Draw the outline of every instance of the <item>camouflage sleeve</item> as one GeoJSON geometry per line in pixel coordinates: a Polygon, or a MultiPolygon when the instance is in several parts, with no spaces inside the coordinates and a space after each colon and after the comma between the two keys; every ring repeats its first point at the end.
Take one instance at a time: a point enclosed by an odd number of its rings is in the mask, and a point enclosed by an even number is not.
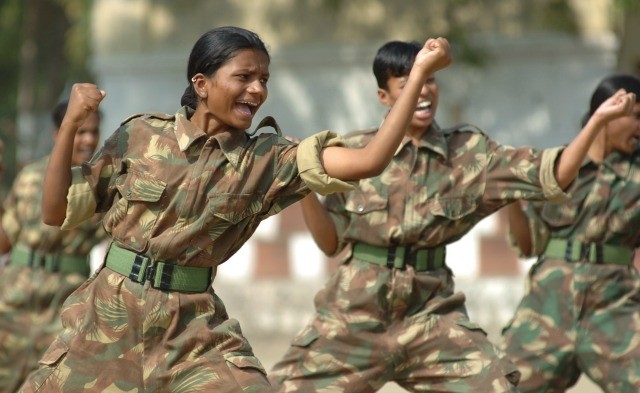
{"type": "Polygon", "coordinates": [[[529,229],[531,237],[531,253],[527,255],[523,253],[521,249],[517,245],[515,238],[511,230],[509,230],[507,235],[510,246],[517,252],[520,257],[528,258],[542,254],[544,251],[550,238],[550,233],[549,229],[539,214],[540,203],[524,202],[523,205],[523,211],[528,220],[529,229]]]}
{"type": "Polygon", "coordinates": [[[345,241],[344,234],[345,234],[350,222],[350,216],[348,212],[345,208],[346,200],[344,193],[335,193],[327,196],[323,203],[329,214],[335,226],[338,240],[338,244],[336,250],[330,257],[332,257],[338,254],[347,246],[348,242],[345,241]]]}
{"type": "Polygon", "coordinates": [[[561,200],[566,198],[567,196],[557,182],[554,173],[557,159],[563,148],[555,148],[543,150],[527,147],[517,148],[501,145],[488,139],[487,146],[488,162],[485,194],[484,199],[502,204],[521,199],[532,200],[561,200]]]}
{"type": "Polygon", "coordinates": [[[17,208],[17,200],[15,187],[18,183],[18,178],[16,178],[9,193],[5,199],[3,204],[4,206],[4,211],[1,222],[4,231],[9,241],[13,244],[15,244],[21,231],[21,222],[18,215],[17,208]]]}
{"type": "Polygon", "coordinates": [[[85,163],[81,166],[72,168],[72,180],[67,196],[67,205],[66,218],[60,229],[66,230],[71,229],[90,218],[97,212],[104,212],[108,210],[117,191],[115,184],[115,179],[119,173],[121,152],[119,150],[119,135],[125,131],[121,127],[107,140],[102,148],[89,163],[85,163]]]}
{"type": "Polygon", "coordinates": [[[344,146],[341,138],[335,134],[329,131],[323,131],[303,140],[298,147],[297,154],[297,162],[300,175],[310,189],[322,195],[351,190],[355,188],[355,183],[343,181],[329,176],[325,171],[321,161],[321,150],[330,146],[344,146]]]}

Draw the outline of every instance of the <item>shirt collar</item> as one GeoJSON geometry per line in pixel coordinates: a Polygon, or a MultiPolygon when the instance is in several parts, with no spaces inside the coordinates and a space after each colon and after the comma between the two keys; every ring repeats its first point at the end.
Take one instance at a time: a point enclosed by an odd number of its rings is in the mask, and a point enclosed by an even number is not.
{"type": "MultiPolygon", "coordinates": [[[[426,148],[442,156],[445,160],[448,159],[448,148],[446,139],[438,124],[434,121],[430,127],[422,136],[418,142],[417,147],[419,148],[426,148]]],[[[396,156],[404,147],[411,143],[412,139],[405,135],[398,148],[395,153],[396,156]]]]}
{"type": "Polygon", "coordinates": [[[613,152],[604,160],[604,165],[611,169],[619,177],[625,179],[628,177],[631,166],[631,162],[632,158],[628,155],[621,154],[620,152],[613,152]]]}
{"type": "MultiPolygon", "coordinates": [[[[183,106],[176,114],[175,128],[174,130],[179,147],[182,152],[185,152],[193,143],[201,138],[206,138],[207,134],[202,130],[191,122],[189,120],[195,111],[187,106],[183,106]]],[[[217,141],[221,150],[229,162],[237,169],[240,161],[241,153],[241,148],[248,137],[244,131],[236,130],[230,130],[217,133],[211,138],[217,141]]]]}
{"type": "MultiPolygon", "coordinates": [[[[602,163],[601,165],[609,169],[615,173],[618,177],[624,179],[628,177],[631,166],[632,157],[628,156],[616,151],[608,155],[602,163]]],[[[600,166],[592,160],[587,156],[583,162],[582,167],[589,165],[600,166]]]]}

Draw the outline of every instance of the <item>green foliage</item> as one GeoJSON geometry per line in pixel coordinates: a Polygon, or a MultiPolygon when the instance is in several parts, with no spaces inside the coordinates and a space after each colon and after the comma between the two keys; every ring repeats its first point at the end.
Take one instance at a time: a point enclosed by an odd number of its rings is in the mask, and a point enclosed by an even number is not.
{"type": "Polygon", "coordinates": [[[614,4],[615,6],[620,8],[623,10],[640,10],[640,0],[614,0],[614,4]]]}

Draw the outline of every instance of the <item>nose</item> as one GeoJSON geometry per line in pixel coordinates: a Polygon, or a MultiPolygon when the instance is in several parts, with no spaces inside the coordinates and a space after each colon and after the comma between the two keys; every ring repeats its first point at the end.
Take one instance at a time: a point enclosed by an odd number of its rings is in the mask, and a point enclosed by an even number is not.
{"type": "Polygon", "coordinates": [[[259,80],[255,80],[251,83],[250,83],[247,89],[249,93],[256,94],[265,95],[267,90],[266,91],[266,86],[259,80]]]}
{"type": "Polygon", "coordinates": [[[423,84],[420,94],[420,97],[427,97],[430,93],[430,88],[429,83],[424,83],[426,84],[423,84]]]}

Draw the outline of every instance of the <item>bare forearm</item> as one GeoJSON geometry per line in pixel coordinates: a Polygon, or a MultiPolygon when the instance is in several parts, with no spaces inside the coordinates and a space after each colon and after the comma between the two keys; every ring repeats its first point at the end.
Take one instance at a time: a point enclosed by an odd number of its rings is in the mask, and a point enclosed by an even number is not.
{"type": "Polygon", "coordinates": [[[556,179],[559,185],[564,189],[570,184],[578,173],[580,167],[592,143],[603,126],[602,122],[592,117],[575,139],[565,148],[560,157],[556,166],[555,171],[556,179]]]}
{"type": "Polygon", "coordinates": [[[336,147],[328,148],[323,151],[323,165],[328,175],[344,180],[357,180],[377,176],[385,169],[403,138],[407,127],[411,120],[420,91],[424,83],[421,79],[421,75],[410,74],[408,82],[398,100],[391,109],[375,136],[365,147],[358,149],[348,149],[336,147]]]}
{"type": "Polygon", "coordinates": [[[75,131],[70,126],[67,130],[64,124],[60,130],[45,173],[44,184],[44,189],[42,203],[42,218],[44,223],[48,225],[61,226],[66,217],[67,199],[67,194],[71,181],[71,160],[75,131]]]}
{"type": "Polygon", "coordinates": [[[320,202],[314,193],[312,193],[300,201],[302,207],[304,220],[314,240],[320,249],[327,255],[332,255],[336,252],[338,245],[337,234],[335,226],[330,216],[324,207],[320,202]]]}
{"type": "Polygon", "coordinates": [[[516,242],[516,244],[521,251],[523,255],[530,255],[532,250],[531,234],[528,220],[522,209],[521,202],[517,201],[507,207],[508,211],[510,230],[516,242]]]}

